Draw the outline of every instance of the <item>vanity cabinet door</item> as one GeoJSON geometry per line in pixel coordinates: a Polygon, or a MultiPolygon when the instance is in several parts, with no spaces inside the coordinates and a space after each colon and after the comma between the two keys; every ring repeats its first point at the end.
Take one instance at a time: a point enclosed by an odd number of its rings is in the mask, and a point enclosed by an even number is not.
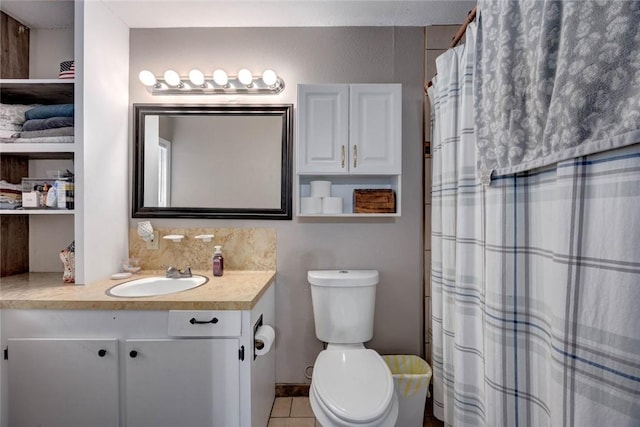
{"type": "Polygon", "coordinates": [[[8,398],[9,426],[36,426],[59,427],[79,426],[106,427],[118,427],[119,421],[118,342],[114,339],[8,339],[8,398]]]}
{"type": "Polygon", "coordinates": [[[238,339],[142,339],[140,340],[127,340],[125,346],[126,370],[125,374],[126,382],[126,427],[160,427],[191,426],[214,427],[239,427],[239,383],[240,367],[238,339]]]}

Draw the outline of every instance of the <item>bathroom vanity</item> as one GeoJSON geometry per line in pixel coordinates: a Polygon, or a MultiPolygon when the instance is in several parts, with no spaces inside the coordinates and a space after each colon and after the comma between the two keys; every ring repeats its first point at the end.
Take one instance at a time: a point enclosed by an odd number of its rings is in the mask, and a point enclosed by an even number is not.
{"type": "Polygon", "coordinates": [[[275,393],[275,358],[273,349],[262,356],[255,355],[254,333],[261,324],[274,325],[274,271],[241,272],[227,271],[223,277],[208,276],[209,282],[197,288],[168,295],[137,298],[118,298],[107,295],[107,289],[124,281],[106,280],[84,286],[59,285],[47,274],[33,274],[15,276],[3,281],[0,289],[2,365],[2,426],[42,425],[53,426],[119,426],[134,427],[163,426],[266,427],[275,393]]]}

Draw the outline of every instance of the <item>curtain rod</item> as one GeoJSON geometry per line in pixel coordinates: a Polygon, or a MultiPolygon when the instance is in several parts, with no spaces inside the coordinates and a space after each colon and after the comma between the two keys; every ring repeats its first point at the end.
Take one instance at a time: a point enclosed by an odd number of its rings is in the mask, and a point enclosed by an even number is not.
{"type": "MultiPolygon", "coordinates": [[[[474,6],[468,13],[464,21],[461,25],[456,34],[452,39],[450,46],[450,48],[456,47],[465,35],[468,25],[475,20],[477,12],[477,6],[474,6]]],[[[432,84],[431,80],[429,80],[424,88],[426,94],[427,90],[432,84]]]]}
{"type": "Polygon", "coordinates": [[[465,20],[452,40],[450,47],[451,48],[455,47],[460,41],[464,36],[467,28],[470,23],[474,21],[476,16],[477,10],[477,6],[474,6],[472,10],[469,11],[467,16],[465,20]]]}

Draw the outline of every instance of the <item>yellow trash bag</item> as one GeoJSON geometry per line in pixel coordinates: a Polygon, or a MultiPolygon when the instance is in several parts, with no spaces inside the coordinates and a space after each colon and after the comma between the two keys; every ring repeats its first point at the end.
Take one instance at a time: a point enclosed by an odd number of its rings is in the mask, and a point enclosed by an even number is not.
{"type": "Polygon", "coordinates": [[[423,420],[426,398],[428,395],[428,388],[432,375],[432,370],[428,363],[420,357],[412,355],[382,355],[383,358],[389,367],[393,377],[396,393],[398,397],[399,409],[398,419],[395,425],[401,427],[421,427],[423,424],[423,420]]]}

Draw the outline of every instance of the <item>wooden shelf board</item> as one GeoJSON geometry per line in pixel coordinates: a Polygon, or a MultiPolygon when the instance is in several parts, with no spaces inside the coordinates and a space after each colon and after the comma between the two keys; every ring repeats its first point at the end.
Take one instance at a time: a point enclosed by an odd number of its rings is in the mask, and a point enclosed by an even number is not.
{"type": "Polygon", "coordinates": [[[49,104],[70,103],[74,103],[74,80],[60,79],[0,79],[0,97],[3,104],[49,104]]]}

